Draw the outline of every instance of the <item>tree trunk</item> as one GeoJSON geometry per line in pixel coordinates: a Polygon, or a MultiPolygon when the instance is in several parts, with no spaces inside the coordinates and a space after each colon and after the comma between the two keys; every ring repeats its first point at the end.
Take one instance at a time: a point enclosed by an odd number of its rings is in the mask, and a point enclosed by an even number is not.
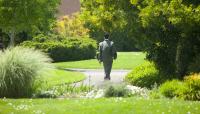
{"type": "Polygon", "coordinates": [[[9,47],[14,47],[15,43],[15,32],[14,31],[10,31],[9,35],[10,39],[10,42],[9,47]]]}
{"type": "Polygon", "coordinates": [[[182,47],[180,39],[177,45],[176,52],[175,66],[176,64],[176,73],[177,77],[179,77],[180,79],[181,75],[182,67],[181,66],[182,62],[181,61],[181,51],[182,47]]]}
{"type": "Polygon", "coordinates": [[[183,39],[179,39],[177,46],[176,53],[176,58],[175,62],[176,68],[176,74],[178,78],[182,79],[185,74],[186,74],[186,70],[188,66],[188,62],[189,56],[190,55],[187,49],[192,44],[189,44],[189,43],[186,39],[182,38],[183,39]]]}

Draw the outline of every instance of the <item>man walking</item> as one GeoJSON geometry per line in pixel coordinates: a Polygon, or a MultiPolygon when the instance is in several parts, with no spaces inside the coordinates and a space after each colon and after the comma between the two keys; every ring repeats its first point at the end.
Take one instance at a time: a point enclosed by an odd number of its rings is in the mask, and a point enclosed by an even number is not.
{"type": "Polygon", "coordinates": [[[106,80],[110,80],[110,74],[112,67],[113,59],[116,59],[117,58],[117,54],[116,49],[114,45],[114,42],[110,41],[109,39],[109,35],[107,32],[104,36],[104,41],[102,42],[100,42],[99,47],[99,61],[100,63],[103,62],[104,69],[105,75],[104,79],[106,80]]]}

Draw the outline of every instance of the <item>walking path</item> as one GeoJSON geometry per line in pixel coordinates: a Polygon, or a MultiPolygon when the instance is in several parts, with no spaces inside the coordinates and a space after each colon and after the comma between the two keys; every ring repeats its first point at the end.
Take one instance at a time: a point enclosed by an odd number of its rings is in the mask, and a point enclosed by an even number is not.
{"type": "Polygon", "coordinates": [[[98,70],[96,69],[67,69],[65,70],[72,71],[81,72],[85,74],[86,75],[86,79],[81,82],[75,83],[79,85],[80,84],[92,86],[100,87],[106,83],[106,82],[110,82],[115,84],[122,83],[124,79],[124,78],[129,71],[130,73],[130,70],[112,70],[111,73],[111,80],[109,81],[105,81],[104,78],[104,71],[99,69],[98,70]]]}

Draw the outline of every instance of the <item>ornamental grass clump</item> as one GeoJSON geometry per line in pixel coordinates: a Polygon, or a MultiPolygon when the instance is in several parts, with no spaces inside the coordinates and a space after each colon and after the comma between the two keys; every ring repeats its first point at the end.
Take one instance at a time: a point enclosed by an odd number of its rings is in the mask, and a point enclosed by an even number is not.
{"type": "Polygon", "coordinates": [[[32,49],[24,48],[20,47],[17,47],[13,48],[7,49],[2,52],[1,50],[0,53],[0,97],[16,98],[23,97],[30,97],[36,89],[35,83],[38,76],[49,68],[51,67],[52,69],[52,65],[50,64],[51,60],[47,55],[39,51],[32,49]]]}

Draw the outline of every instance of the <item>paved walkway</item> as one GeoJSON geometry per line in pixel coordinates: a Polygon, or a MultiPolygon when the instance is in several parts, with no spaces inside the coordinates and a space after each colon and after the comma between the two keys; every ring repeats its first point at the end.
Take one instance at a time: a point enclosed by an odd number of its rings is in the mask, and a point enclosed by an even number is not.
{"type": "Polygon", "coordinates": [[[100,70],[92,69],[67,69],[65,70],[72,71],[81,72],[85,74],[86,75],[86,79],[83,81],[75,84],[79,84],[77,85],[82,84],[92,86],[100,87],[106,83],[109,82],[116,84],[121,83],[123,82],[124,78],[129,71],[130,73],[130,70],[112,70],[111,73],[111,80],[109,81],[105,81],[104,78],[104,71],[99,69],[100,70]]]}

